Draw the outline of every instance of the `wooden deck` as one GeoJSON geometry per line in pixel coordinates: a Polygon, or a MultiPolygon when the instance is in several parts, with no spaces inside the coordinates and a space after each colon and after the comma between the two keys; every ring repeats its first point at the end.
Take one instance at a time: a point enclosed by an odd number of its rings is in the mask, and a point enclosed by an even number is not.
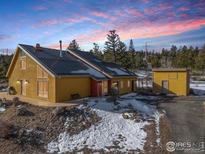
{"type": "Polygon", "coordinates": [[[38,99],[30,98],[20,95],[8,95],[7,92],[0,92],[0,97],[1,99],[5,98],[7,100],[13,100],[13,98],[18,97],[20,101],[28,103],[34,105],[38,106],[53,107],[63,106],[67,107],[71,106],[70,107],[79,105],[85,102],[86,98],[84,99],[75,100],[71,101],[62,102],[54,103],[51,102],[38,99]]]}

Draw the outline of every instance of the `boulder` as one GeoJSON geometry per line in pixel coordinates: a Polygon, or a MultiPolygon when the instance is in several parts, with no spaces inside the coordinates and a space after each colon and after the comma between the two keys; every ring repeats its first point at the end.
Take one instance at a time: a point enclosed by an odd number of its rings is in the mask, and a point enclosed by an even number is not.
{"type": "Polygon", "coordinates": [[[17,127],[14,126],[14,125],[7,122],[3,121],[0,120],[0,138],[7,138],[14,137],[17,133],[17,127]]]}
{"type": "Polygon", "coordinates": [[[19,106],[18,108],[17,106],[16,115],[19,116],[32,116],[35,114],[33,112],[26,110],[28,109],[24,106],[19,106]]]}

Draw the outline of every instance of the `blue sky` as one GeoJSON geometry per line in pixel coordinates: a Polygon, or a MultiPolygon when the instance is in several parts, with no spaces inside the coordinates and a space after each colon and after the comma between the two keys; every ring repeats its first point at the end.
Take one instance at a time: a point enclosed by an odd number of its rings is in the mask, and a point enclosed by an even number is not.
{"type": "Polygon", "coordinates": [[[148,41],[149,49],[159,50],[162,48],[168,48],[173,44],[179,46],[183,45],[202,46],[205,42],[205,0],[130,0],[105,0],[101,1],[91,0],[37,0],[33,1],[23,0],[1,0],[0,11],[0,48],[16,48],[17,44],[21,43],[34,45],[38,42],[43,46],[57,48],[59,47],[58,41],[62,39],[64,48],[68,45],[71,40],[75,39],[79,42],[81,49],[88,50],[92,48],[92,43],[95,42],[99,43],[102,49],[106,39],[106,35],[109,30],[115,29],[120,36],[121,40],[127,44],[132,37],[137,50],[144,49],[144,43],[148,41]]]}

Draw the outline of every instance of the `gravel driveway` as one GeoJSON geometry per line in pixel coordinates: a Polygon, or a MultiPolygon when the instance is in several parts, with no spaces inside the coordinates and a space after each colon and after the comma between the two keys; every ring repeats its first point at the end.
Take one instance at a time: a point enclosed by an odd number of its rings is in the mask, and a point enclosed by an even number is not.
{"type": "Polygon", "coordinates": [[[178,153],[192,154],[199,153],[205,153],[204,145],[205,143],[205,96],[190,96],[186,97],[177,97],[164,103],[160,103],[160,107],[166,111],[166,113],[171,125],[171,132],[172,140],[175,144],[176,145],[171,144],[171,148],[173,148],[174,146],[173,152],[178,153]]]}

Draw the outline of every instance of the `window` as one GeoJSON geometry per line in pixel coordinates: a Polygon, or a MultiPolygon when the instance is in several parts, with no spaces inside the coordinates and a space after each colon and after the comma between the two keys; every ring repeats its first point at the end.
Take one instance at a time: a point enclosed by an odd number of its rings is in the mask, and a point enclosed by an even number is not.
{"type": "Polygon", "coordinates": [[[129,79],[127,83],[128,87],[130,87],[130,81],[129,79]]]}
{"type": "Polygon", "coordinates": [[[37,66],[37,78],[41,78],[46,79],[48,78],[48,75],[41,67],[37,66]]]}
{"type": "Polygon", "coordinates": [[[48,81],[37,81],[37,95],[40,97],[48,98],[48,81]]]}
{"type": "Polygon", "coordinates": [[[20,69],[25,70],[26,68],[26,57],[22,57],[21,59],[20,57],[20,69]]]}
{"type": "Polygon", "coordinates": [[[37,94],[39,97],[48,98],[48,75],[42,68],[37,65],[37,79],[38,77],[37,82],[37,94]]]}
{"type": "Polygon", "coordinates": [[[108,82],[106,81],[101,82],[104,84],[102,84],[103,86],[103,93],[106,94],[108,93],[108,82]]]}
{"type": "Polygon", "coordinates": [[[123,81],[120,82],[121,88],[123,88],[123,81]]]}

